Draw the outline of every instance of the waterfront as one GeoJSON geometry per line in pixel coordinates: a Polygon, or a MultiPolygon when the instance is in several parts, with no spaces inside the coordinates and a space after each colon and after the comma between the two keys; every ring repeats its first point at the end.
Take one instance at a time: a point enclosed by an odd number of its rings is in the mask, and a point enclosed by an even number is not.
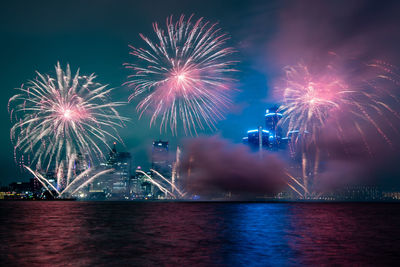
{"type": "Polygon", "coordinates": [[[383,265],[394,264],[399,260],[400,214],[400,205],[387,203],[244,203],[184,203],[126,202],[8,202],[0,202],[1,225],[0,223],[0,259],[3,265],[20,266],[66,265],[75,266],[113,266],[122,265],[149,266],[162,265],[179,266],[198,265],[202,266],[217,265],[227,266],[234,265],[279,266],[335,264],[346,265],[383,265]]]}

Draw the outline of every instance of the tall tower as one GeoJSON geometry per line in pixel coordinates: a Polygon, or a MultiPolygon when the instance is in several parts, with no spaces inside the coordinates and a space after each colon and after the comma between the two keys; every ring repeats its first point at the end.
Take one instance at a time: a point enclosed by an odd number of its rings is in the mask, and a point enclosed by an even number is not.
{"type": "Polygon", "coordinates": [[[243,143],[248,145],[253,151],[259,151],[262,149],[268,149],[269,147],[269,139],[268,141],[269,136],[269,132],[266,130],[262,129],[261,125],[258,129],[251,130],[247,131],[247,136],[243,138],[243,143]]]}
{"type": "Polygon", "coordinates": [[[282,138],[282,131],[280,127],[278,125],[279,121],[282,117],[282,113],[278,112],[278,108],[277,107],[273,107],[266,110],[265,119],[266,129],[269,133],[269,140],[270,148],[273,149],[278,149],[281,147],[283,139],[282,138]]]}
{"type": "Polygon", "coordinates": [[[109,155],[107,161],[100,164],[105,169],[114,169],[111,172],[104,174],[100,177],[96,179],[92,185],[91,192],[104,192],[111,193],[113,198],[121,199],[129,194],[130,177],[132,172],[131,168],[132,164],[132,158],[130,152],[123,152],[117,151],[116,142],[114,142],[112,148],[109,152],[109,155]]]}
{"type": "Polygon", "coordinates": [[[278,123],[281,118],[282,118],[282,114],[279,112],[277,112],[278,108],[277,107],[273,107],[266,110],[265,119],[266,128],[265,129],[270,132],[270,134],[274,136],[275,137],[280,137],[281,135],[281,130],[278,126],[278,123]]]}
{"type": "MultiPolygon", "coordinates": [[[[176,180],[180,179],[179,178],[180,159],[181,152],[179,146],[177,146],[176,154],[176,158],[175,161],[172,166],[171,181],[171,182],[174,186],[176,184],[176,180]]],[[[172,192],[174,192],[174,187],[171,188],[172,192]]]]}
{"type": "Polygon", "coordinates": [[[153,142],[152,151],[152,168],[166,177],[170,177],[171,175],[171,170],[169,162],[169,145],[168,141],[163,141],[159,140],[153,142]]]}

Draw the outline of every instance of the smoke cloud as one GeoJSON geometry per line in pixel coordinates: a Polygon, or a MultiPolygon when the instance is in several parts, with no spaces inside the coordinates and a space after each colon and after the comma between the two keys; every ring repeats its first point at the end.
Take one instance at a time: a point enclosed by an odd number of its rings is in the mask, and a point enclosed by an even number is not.
{"type": "MultiPolygon", "coordinates": [[[[268,71],[283,74],[282,68],[288,65],[294,65],[303,61],[310,69],[319,70],[324,66],[331,63],[332,54],[344,61],[358,62],[362,64],[375,60],[381,60],[397,66],[400,59],[400,54],[398,48],[400,44],[400,36],[398,32],[400,4],[398,1],[386,1],[384,4],[378,1],[360,1],[284,1],[277,13],[278,26],[274,36],[263,45],[264,61],[259,64],[268,65],[268,71]]],[[[353,184],[375,185],[385,187],[400,187],[400,168],[398,162],[400,158],[400,150],[399,119],[395,114],[399,114],[400,102],[382,98],[376,100],[389,105],[394,112],[389,112],[383,116],[370,117],[371,121],[375,122],[386,137],[379,133],[376,126],[366,120],[360,127],[364,131],[361,135],[351,122],[356,118],[357,114],[343,112],[341,116],[337,121],[341,122],[343,130],[343,137],[338,139],[336,125],[328,122],[317,145],[324,155],[321,161],[321,168],[315,183],[316,189],[326,191],[353,184]]],[[[340,68],[341,73],[352,83],[368,79],[365,70],[361,69],[354,70],[352,65],[342,64],[340,68]]],[[[396,80],[390,89],[396,97],[400,95],[399,84],[396,80]]],[[[271,80],[270,87],[273,88],[282,81],[278,76],[271,80]]],[[[282,101],[282,96],[271,90],[274,99],[278,102],[282,101]]],[[[394,69],[398,74],[399,68],[394,69]]]]}
{"type": "Polygon", "coordinates": [[[396,1],[385,1],[385,5],[378,1],[324,1],[313,0],[305,2],[297,1],[284,1],[277,15],[278,23],[277,30],[271,41],[266,44],[268,62],[272,62],[275,67],[281,68],[282,66],[295,64],[300,60],[320,60],[327,56],[328,52],[332,51],[345,57],[366,60],[374,58],[398,62],[399,58],[398,47],[400,43],[400,37],[398,33],[400,3],[396,1]]]}
{"type": "Polygon", "coordinates": [[[269,153],[264,153],[261,159],[259,153],[251,153],[247,147],[243,145],[232,144],[225,140],[215,136],[213,137],[203,137],[187,140],[184,146],[180,171],[185,185],[186,190],[193,194],[209,197],[220,197],[229,192],[233,195],[238,194],[243,198],[259,195],[274,194],[285,188],[285,163],[278,155],[269,153]]]}

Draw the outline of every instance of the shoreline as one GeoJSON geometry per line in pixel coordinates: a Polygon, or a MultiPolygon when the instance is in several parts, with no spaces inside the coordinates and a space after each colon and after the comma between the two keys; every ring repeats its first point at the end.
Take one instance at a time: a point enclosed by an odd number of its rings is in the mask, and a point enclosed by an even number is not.
{"type": "Polygon", "coordinates": [[[307,204],[321,204],[360,203],[390,203],[400,203],[400,200],[327,200],[264,200],[105,200],[65,199],[53,199],[49,200],[43,199],[1,199],[0,202],[52,202],[65,201],[88,202],[109,202],[132,203],[190,203],[203,204],[207,203],[224,204],[237,204],[244,203],[253,204],[251,203],[258,204],[264,203],[267,204],[288,204],[292,203],[307,204]]]}

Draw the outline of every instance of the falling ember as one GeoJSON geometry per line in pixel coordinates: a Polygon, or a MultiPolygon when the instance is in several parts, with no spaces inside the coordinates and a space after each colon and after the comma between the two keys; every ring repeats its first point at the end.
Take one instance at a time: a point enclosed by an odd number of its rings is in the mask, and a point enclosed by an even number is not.
{"type": "Polygon", "coordinates": [[[132,47],[132,54],[138,61],[134,64],[124,64],[135,72],[128,77],[127,85],[133,87],[134,93],[129,97],[130,101],[142,96],[136,108],[142,116],[146,109],[152,113],[150,125],[154,124],[157,119],[161,119],[160,128],[166,130],[168,125],[172,133],[177,133],[177,125],[181,123],[186,134],[197,133],[197,129],[215,129],[215,123],[222,118],[224,112],[231,102],[230,97],[232,79],[229,75],[236,70],[232,66],[236,63],[227,59],[234,51],[231,47],[227,47],[226,43],[229,37],[221,32],[216,23],[212,24],[201,18],[193,23],[192,16],[186,21],[183,14],[177,22],[173,22],[172,17],[167,18],[166,30],[161,29],[157,23],[152,24],[158,38],[156,43],[144,36],[140,35],[147,45],[148,49],[132,47]]]}
{"type": "MultiPolygon", "coordinates": [[[[58,184],[56,188],[49,179],[42,175],[40,171],[36,171],[27,166],[24,166],[26,170],[30,172],[44,187],[53,197],[57,197],[72,196],[89,183],[104,174],[114,171],[114,169],[109,169],[98,171],[97,172],[90,168],[78,175],[74,177],[74,178],[71,182],[66,184],[64,187],[60,188],[60,184],[58,184]],[[53,192],[57,193],[55,196],[53,192]]],[[[68,170],[69,174],[71,170],[71,166],[68,170]]]]}

